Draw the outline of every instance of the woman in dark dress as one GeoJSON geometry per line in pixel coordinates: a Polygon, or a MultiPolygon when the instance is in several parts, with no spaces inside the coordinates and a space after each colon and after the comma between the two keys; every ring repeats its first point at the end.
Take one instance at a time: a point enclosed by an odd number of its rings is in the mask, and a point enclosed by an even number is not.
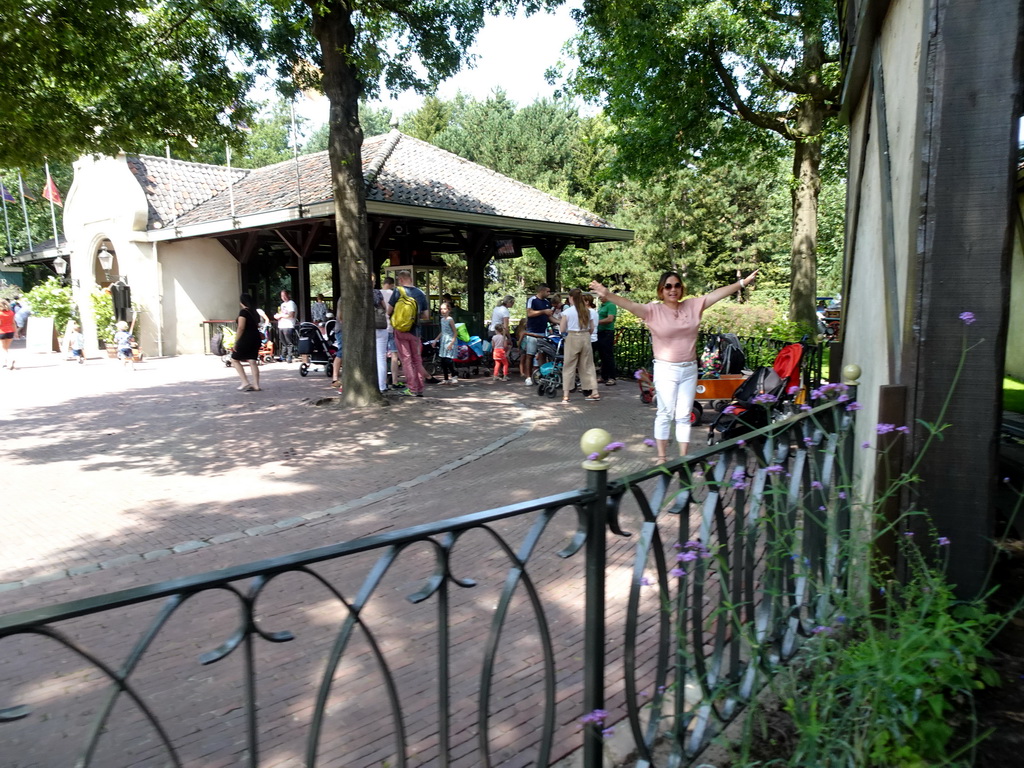
{"type": "Polygon", "coordinates": [[[241,309],[237,321],[237,328],[235,342],[231,357],[231,363],[243,383],[237,389],[244,392],[260,391],[258,359],[261,339],[258,327],[259,320],[254,302],[250,295],[244,293],[239,296],[241,309]],[[249,362],[252,376],[252,382],[248,379],[242,364],[245,360],[249,362]]]}

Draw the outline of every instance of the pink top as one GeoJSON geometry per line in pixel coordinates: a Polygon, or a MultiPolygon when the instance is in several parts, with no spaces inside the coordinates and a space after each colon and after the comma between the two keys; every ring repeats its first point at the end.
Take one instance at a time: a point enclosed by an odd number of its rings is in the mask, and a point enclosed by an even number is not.
{"type": "Polygon", "coordinates": [[[676,310],[670,309],[662,302],[652,302],[643,306],[643,311],[636,313],[646,324],[651,331],[654,359],[666,362],[687,362],[696,360],[696,342],[700,321],[704,308],[705,296],[698,296],[685,299],[676,310]]]}

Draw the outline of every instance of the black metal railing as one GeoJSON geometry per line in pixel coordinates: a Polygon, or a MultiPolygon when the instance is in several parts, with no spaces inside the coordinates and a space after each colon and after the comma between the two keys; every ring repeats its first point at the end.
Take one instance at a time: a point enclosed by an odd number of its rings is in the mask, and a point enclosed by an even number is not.
{"type": "Polygon", "coordinates": [[[698,752],[756,691],[760,683],[829,617],[831,593],[846,587],[842,540],[851,526],[842,466],[849,466],[852,413],[832,402],[678,461],[608,482],[603,435],[591,430],[585,489],[217,571],[0,617],[0,734],[8,764],[57,766],[336,765],[544,766],[582,746],[585,767],[599,767],[609,725],[632,737],[639,766],[655,766],[654,744],[666,740],[676,756],[656,765],[674,765],[698,752]]]}
{"type": "MultiPolygon", "coordinates": [[[[641,368],[650,369],[653,357],[653,350],[650,338],[650,333],[645,327],[621,327],[615,330],[615,345],[614,350],[617,369],[625,376],[641,368]]],[[[738,336],[747,361],[746,366],[751,369],[758,366],[770,366],[781,348],[791,342],[771,338],[738,336]]],[[[803,380],[808,387],[817,387],[822,380],[824,346],[820,345],[806,345],[801,364],[803,380]]],[[[698,352],[704,349],[708,335],[702,332],[698,335],[697,346],[698,352]]]]}

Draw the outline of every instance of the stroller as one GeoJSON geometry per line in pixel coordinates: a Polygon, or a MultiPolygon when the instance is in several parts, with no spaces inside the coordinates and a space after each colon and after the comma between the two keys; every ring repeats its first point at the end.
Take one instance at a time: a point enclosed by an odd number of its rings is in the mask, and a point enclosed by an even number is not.
{"type": "Polygon", "coordinates": [[[547,395],[552,398],[556,397],[562,389],[563,349],[563,339],[559,334],[538,339],[536,354],[544,356],[545,362],[539,366],[534,377],[538,396],[547,395]]]}
{"type": "Polygon", "coordinates": [[[800,342],[783,346],[771,367],[759,367],[735,390],[733,399],[721,412],[709,428],[708,444],[739,437],[751,431],[762,428],[786,415],[788,406],[800,388],[800,366],[804,349],[800,342]]]}
{"type": "Polygon", "coordinates": [[[455,354],[453,361],[457,370],[462,366],[462,376],[466,377],[479,375],[481,368],[487,366],[486,356],[490,349],[490,343],[482,340],[477,336],[468,336],[464,340],[461,335],[457,338],[455,354]]]}
{"type": "Polygon", "coordinates": [[[306,377],[312,365],[322,366],[322,370],[328,377],[332,376],[333,360],[337,351],[336,347],[329,343],[318,326],[310,322],[301,322],[298,328],[299,341],[298,346],[298,354],[301,360],[299,371],[300,375],[306,377]]]}

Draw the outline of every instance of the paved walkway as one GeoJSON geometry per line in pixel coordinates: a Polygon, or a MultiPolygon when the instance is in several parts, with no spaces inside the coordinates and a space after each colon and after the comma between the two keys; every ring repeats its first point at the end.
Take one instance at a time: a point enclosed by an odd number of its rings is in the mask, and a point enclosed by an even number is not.
{"type": "Polygon", "coordinates": [[[345,411],[315,402],[337,395],[323,374],[299,375],[297,365],[275,364],[262,368],[264,392],[239,393],[235,374],[211,355],[148,360],[130,371],[107,359],[76,365],[57,356],[20,354],[17,370],[0,372],[0,426],[5,436],[5,535],[0,543],[0,588],[8,605],[108,591],[115,571],[129,568],[133,583],[290,552],[330,540],[339,541],[581,487],[585,482],[578,441],[585,429],[600,425],[634,449],[616,456],[616,473],[646,467],[651,450],[642,445],[654,413],[641,403],[632,382],[601,388],[602,402],[562,405],[558,399],[540,398],[520,380],[463,379],[458,387],[431,386],[423,400],[392,395],[390,408],[345,411]],[[316,524],[315,540],[304,543],[304,530],[316,524]]]}
{"type": "MultiPolygon", "coordinates": [[[[585,483],[578,437],[589,428],[600,425],[629,447],[614,457],[613,476],[649,466],[652,451],[641,443],[652,427],[653,407],[642,405],[633,381],[601,388],[601,403],[540,398],[519,380],[464,379],[459,387],[430,386],[424,399],[393,397],[389,408],[344,410],[317,403],[336,394],[323,374],[298,375],[298,365],[272,364],[262,370],[262,393],[238,393],[236,375],[213,356],[147,360],[132,372],[105,358],[78,365],[55,356],[19,353],[17,370],[0,372],[0,425],[5,436],[4,489],[4,535],[0,542],[0,614],[249,562],[578,488],[585,483]]],[[[559,667],[579,663],[582,595],[566,589],[553,595],[565,615],[553,619],[556,643],[568,654],[559,667]]],[[[519,755],[537,730],[513,718],[500,765],[527,765],[519,755]]],[[[238,743],[217,741],[203,767],[239,764],[238,743]]],[[[409,739],[421,738],[426,755],[437,745],[426,717],[409,739]]],[[[351,683],[366,695],[380,685],[356,674],[351,683]]],[[[481,587],[474,599],[482,605],[496,593],[481,587]]],[[[327,765],[379,765],[369,758],[327,765]]],[[[299,765],[291,751],[288,757],[265,765],[299,765]]],[[[293,595],[274,610],[283,614],[299,597],[293,595]]],[[[561,728],[570,730],[577,715],[570,710],[561,728]]],[[[369,756],[375,741],[363,726],[369,756]]],[[[517,688],[516,672],[501,680],[517,688]]],[[[578,669],[563,672],[578,685],[578,669]]],[[[392,643],[404,641],[397,627],[392,643]]],[[[628,583],[628,565],[618,575],[628,583]]],[[[518,636],[530,642],[532,630],[518,636]]]]}

